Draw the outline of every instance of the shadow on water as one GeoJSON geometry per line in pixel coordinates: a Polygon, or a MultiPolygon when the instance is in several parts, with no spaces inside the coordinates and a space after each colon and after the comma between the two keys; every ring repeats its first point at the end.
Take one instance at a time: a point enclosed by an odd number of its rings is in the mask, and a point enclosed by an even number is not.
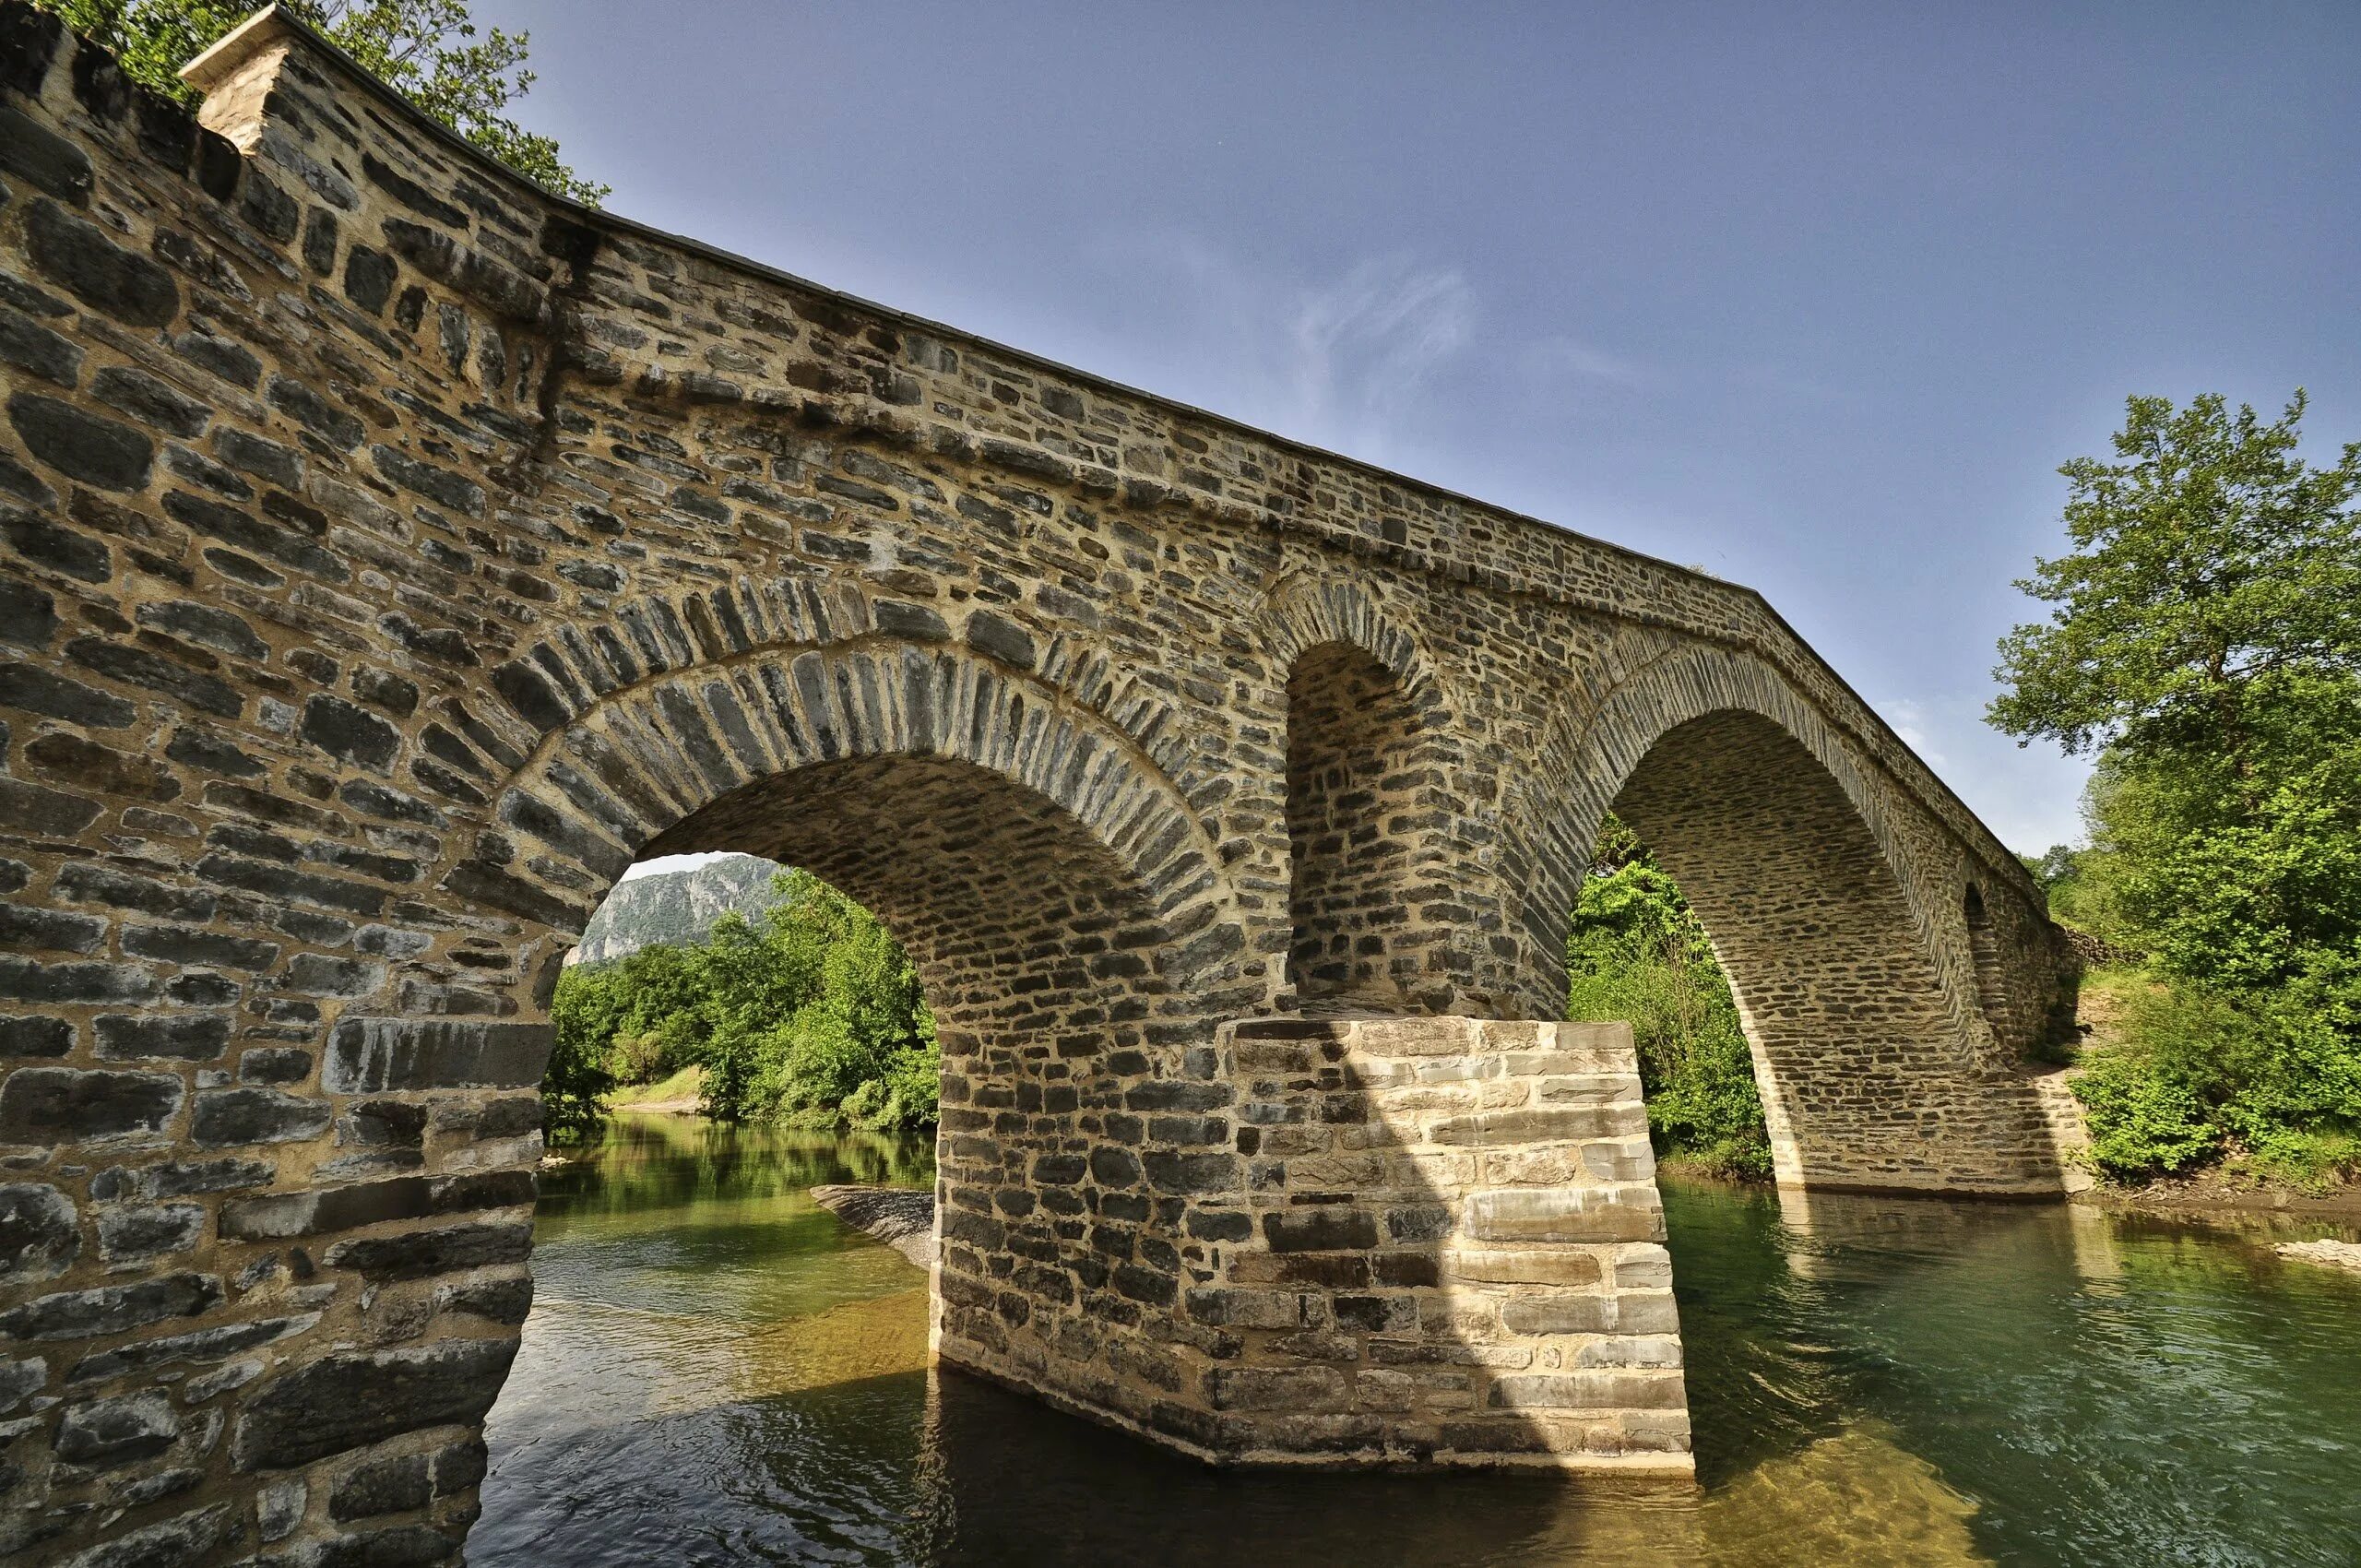
{"type": "Polygon", "coordinates": [[[1231,1563],[1252,1555],[1308,1565],[1929,1563],[2351,1564],[2361,1553],[2361,1283],[2275,1259],[2260,1245],[2169,1224],[2075,1210],[1868,1199],[1795,1201],[1701,1186],[1667,1190],[1704,1489],[1671,1503],[1602,1497],[1541,1476],[1218,1472],[1180,1461],[927,1362],[923,1277],[811,1205],[804,1189],[828,1181],[928,1179],[923,1149],[636,1116],[547,1190],[539,1228],[540,1291],[515,1375],[492,1420],[492,1472],[469,1559],[480,1568],[760,1562],[923,1564],[1231,1563]]]}

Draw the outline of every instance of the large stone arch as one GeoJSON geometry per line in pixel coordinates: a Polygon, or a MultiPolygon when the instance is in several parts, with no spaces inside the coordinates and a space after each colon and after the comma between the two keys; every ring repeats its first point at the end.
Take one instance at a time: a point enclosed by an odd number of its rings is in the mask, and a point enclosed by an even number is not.
{"type": "MultiPolygon", "coordinates": [[[[936,1341],[943,1357],[1126,1425],[1145,1428],[1150,1400],[1190,1372],[1171,1352],[1184,1261],[1238,1215],[1220,1121],[1106,1113],[1109,1109],[1217,1105],[1228,1090],[1210,1081],[1214,1026],[1264,1000],[1241,963],[1247,942],[1232,898],[1186,805],[1131,735],[1035,677],[963,647],[872,636],[847,644],[768,649],[687,668],[600,696],[546,733],[492,800],[497,823],[438,884],[453,899],[512,914],[521,948],[554,921],[559,938],[635,855],[704,849],[751,851],[807,866],[877,910],[918,960],[944,1044],[936,1341]]],[[[416,1027],[392,1018],[375,1026],[386,1044],[416,1027]]]]}
{"type": "Polygon", "coordinates": [[[1524,921],[1544,987],[1561,986],[1565,929],[1601,818],[1610,807],[1631,823],[1679,882],[1705,923],[1740,1003],[1781,1182],[1826,1187],[2055,1193],[2057,1159],[2033,1093],[1995,1051],[1993,1030],[1980,1007],[1975,957],[1940,917],[1942,900],[1957,898],[1957,869],[1924,867],[1876,781],[1809,704],[1761,662],[1724,648],[1671,649],[1640,664],[1601,698],[1552,719],[1542,751],[1540,806],[1526,827],[1536,844],[1524,921]]]}
{"type": "MultiPolygon", "coordinates": [[[[682,825],[736,790],[818,765],[891,757],[944,759],[1000,776],[1067,812],[1141,883],[1157,888],[1159,916],[1186,936],[1216,926],[1228,933],[1214,945],[1235,948],[1240,917],[1209,841],[1157,755],[1165,729],[1159,710],[1133,702],[1121,721],[1043,676],[961,645],[872,633],[836,642],[750,648],[570,703],[556,695],[547,662],[528,659],[493,674],[519,719],[548,725],[510,768],[493,757],[445,748],[486,783],[503,838],[515,832],[537,838],[552,857],[517,915],[554,914],[573,886],[587,889],[638,854],[673,852],[695,831],[682,825]]],[[[516,879],[480,851],[457,856],[440,879],[445,888],[496,888],[516,879]]]]}

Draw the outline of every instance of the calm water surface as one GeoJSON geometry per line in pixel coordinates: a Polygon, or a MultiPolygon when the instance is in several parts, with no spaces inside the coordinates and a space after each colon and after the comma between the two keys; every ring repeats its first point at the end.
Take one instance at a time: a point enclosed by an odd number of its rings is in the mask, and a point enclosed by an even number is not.
{"type": "Polygon", "coordinates": [[[924,1276],[810,1203],[804,1189],[825,1181],[929,1182],[931,1153],[908,1145],[720,1128],[685,1118],[626,1116],[591,1157],[545,1181],[536,1239],[539,1292],[516,1369],[491,1421],[492,1469],[469,1556],[477,1568],[771,1562],[872,1564],[1231,1564],[1256,1559],[1317,1567],[1525,1564],[2361,1564],[2361,1280],[2273,1258],[2267,1240],[2089,1211],[1857,1199],[1793,1202],[1691,1185],[1667,1191],[1703,1489],[1691,1500],[1635,1505],[1539,1477],[1216,1474],[927,1365],[924,1276]]]}

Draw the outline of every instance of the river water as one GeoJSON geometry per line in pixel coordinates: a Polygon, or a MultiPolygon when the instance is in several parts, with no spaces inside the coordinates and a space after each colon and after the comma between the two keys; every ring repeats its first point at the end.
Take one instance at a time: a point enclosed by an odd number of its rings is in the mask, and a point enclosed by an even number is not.
{"type": "Polygon", "coordinates": [[[1763,1564],[2361,1565],[2361,1278],[2273,1257],[2267,1239],[2082,1209],[1862,1199],[1792,1200],[1672,1183],[1666,1192],[1703,1485],[1694,1497],[1643,1504],[1536,1476],[1216,1473],[927,1364],[925,1276],[811,1204],[805,1189],[827,1182],[929,1182],[931,1151],[915,1145],[720,1127],[687,1118],[626,1114],[587,1157],[544,1178],[534,1260],[540,1287],[513,1375],[490,1420],[491,1470],[468,1557],[475,1568],[726,1563],[1210,1565],[1763,1564]]]}

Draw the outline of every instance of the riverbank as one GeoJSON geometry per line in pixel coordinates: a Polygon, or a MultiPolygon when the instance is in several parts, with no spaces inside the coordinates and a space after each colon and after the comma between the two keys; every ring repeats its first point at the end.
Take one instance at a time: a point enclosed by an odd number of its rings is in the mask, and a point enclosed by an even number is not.
{"type": "Polygon", "coordinates": [[[2272,1217],[2319,1220],[2361,1229],[2361,1185],[2349,1183],[2320,1193],[2307,1192],[2238,1172],[2215,1169],[2179,1177],[2160,1178],[2139,1187],[2104,1182],[2074,1195],[2072,1201],[2121,1211],[2201,1219],[2211,1217],[2272,1217]]]}
{"type": "Polygon", "coordinates": [[[702,1104],[703,1068],[693,1063],[655,1083],[624,1086],[616,1089],[608,1101],[612,1109],[670,1114],[695,1114],[702,1104]]]}

